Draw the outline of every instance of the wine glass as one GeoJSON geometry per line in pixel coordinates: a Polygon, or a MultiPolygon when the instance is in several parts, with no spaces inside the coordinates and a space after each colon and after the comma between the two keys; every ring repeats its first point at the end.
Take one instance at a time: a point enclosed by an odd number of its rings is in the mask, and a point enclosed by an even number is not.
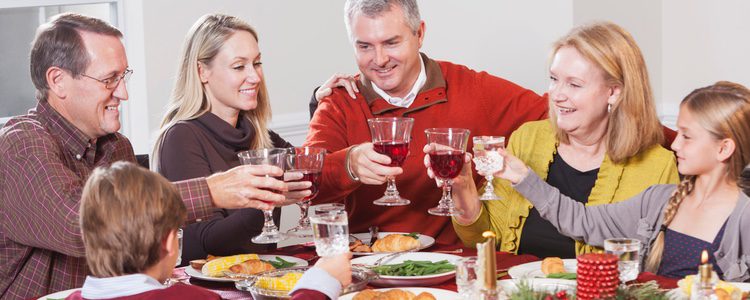
{"type": "Polygon", "coordinates": [[[501,136],[473,136],[473,148],[474,156],[473,161],[478,172],[485,174],[486,183],[484,193],[480,196],[479,200],[500,200],[501,198],[494,193],[494,188],[492,183],[494,178],[493,174],[501,170],[503,166],[503,158],[497,150],[504,147],[505,137],[501,136]]]}
{"type": "MultiPolygon", "coordinates": [[[[242,151],[237,154],[240,160],[243,165],[269,165],[276,166],[285,171],[285,166],[288,149],[280,148],[272,148],[270,149],[261,149],[242,151]]],[[[263,211],[264,215],[264,225],[260,235],[256,236],[251,239],[255,244],[266,244],[277,243],[288,238],[286,234],[279,232],[278,228],[273,219],[273,209],[263,211]]],[[[283,175],[274,178],[283,181],[283,175]]],[[[282,192],[273,190],[272,192],[280,193],[282,192]]],[[[265,176],[271,177],[269,174],[265,176]]]]}
{"type": "Polygon", "coordinates": [[[326,149],[315,147],[297,147],[293,148],[289,148],[289,152],[287,155],[287,163],[288,173],[296,172],[302,174],[303,178],[293,181],[310,181],[312,184],[310,188],[311,195],[306,197],[297,203],[301,211],[301,215],[297,226],[289,230],[287,233],[295,235],[299,237],[312,237],[313,233],[308,216],[308,211],[311,201],[318,195],[321,177],[321,173],[326,152],[326,149]]]}
{"type": "MultiPolygon", "coordinates": [[[[409,151],[410,135],[414,122],[414,118],[408,118],[393,117],[389,118],[378,118],[368,119],[368,123],[372,137],[373,149],[377,152],[391,157],[390,167],[398,167],[402,166],[408,155],[409,151]]],[[[384,196],[372,202],[377,205],[390,206],[398,206],[410,204],[410,200],[405,199],[400,196],[396,186],[394,176],[387,176],[387,187],[384,196]]]]}
{"type": "Polygon", "coordinates": [[[438,206],[428,210],[428,213],[440,216],[453,216],[460,215],[464,212],[454,206],[451,195],[451,188],[453,179],[459,175],[463,167],[466,147],[467,147],[470,131],[468,129],[454,128],[432,128],[424,130],[427,137],[427,142],[436,146],[429,152],[430,164],[436,178],[442,181],[443,195],[439,202],[438,206]]]}

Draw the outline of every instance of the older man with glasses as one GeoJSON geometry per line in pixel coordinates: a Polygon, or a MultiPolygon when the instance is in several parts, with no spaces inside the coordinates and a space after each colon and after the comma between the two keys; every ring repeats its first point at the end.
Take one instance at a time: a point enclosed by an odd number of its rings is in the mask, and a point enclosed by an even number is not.
{"type": "MultiPolygon", "coordinates": [[[[90,173],[98,166],[106,166],[121,160],[135,162],[132,146],[127,138],[117,132],[120,128],[119,105],[128,99],[126,84],[130,74],[120,31],[101,20],[74,14],[63,14],[40,26],[31,50],[30,60],[32,80],[36,88],[37,106],[27,114],[13,118],[0,131],[0,248],[0,298],[23,299],[81,286],[88,272],[78,219],[79,204],[83,186],[90,173]]],[[[210,215],[214,207],[270,209],[273,204],[284,200],[284,196],[260,190],[259,185],[251,186],[250,176],[270,174],[281,175],[282,169],[266,166],[241,166],[212,176],[175,183],[188,209],[188,219],[193,221],[210,215]]],[[[287,190],[286,184],[280,180],[263,180],[263,187],[278,190],[287,190]]]]}

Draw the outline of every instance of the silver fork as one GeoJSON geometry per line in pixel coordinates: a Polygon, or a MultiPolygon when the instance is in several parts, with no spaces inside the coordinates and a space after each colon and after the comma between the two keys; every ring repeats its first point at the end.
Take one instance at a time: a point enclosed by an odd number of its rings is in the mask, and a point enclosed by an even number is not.
{"type": "Polygon", "coordinates": [[[373,266],[377,267],[384,263],[394,259],[395,258],[403,254],[409,252],[413,252],[410,250],[405,250],[407,251],[402,251],[391,253],[382,257],[378,259],[374,262],[373,266]]]}

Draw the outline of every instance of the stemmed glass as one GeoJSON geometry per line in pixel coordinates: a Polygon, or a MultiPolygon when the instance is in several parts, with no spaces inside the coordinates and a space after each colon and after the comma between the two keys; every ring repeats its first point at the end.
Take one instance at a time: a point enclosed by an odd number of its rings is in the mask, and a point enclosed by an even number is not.
{"type": "MultiPolygon", "coordinates": [[[[390,167],[398,167],[402,166],[409,152],[410,135],[414,122],[414,118],[407,118],[393,117],[391,118],[378,118],[368,119],[368,123],[372,137],[373,147],[376,152],[389,156],[391,159],[390,167]]],[[[401,197],[396,187],[394,176],[387,176],[387,187],[384,196],[372,202],[377,205],[392,206],[408,205],[411,201],[401,197]]]]}
{"type": "Polygon", "coordinates": [[[289,230],[287,233],[295,235],[299,237],[312,237],[313,233],[308,216],[308,210],[312,199],[316,197],[319,191],[319,187],[321,178],[321,173],[326,152],[326,149],[315,147],[298,147],[294,148],[289,148],[289,152],[287,155],[287,161],[288,173],[300,173],[304,176],[302,178],[294,181],[310,181],[312,184],[310,188],[311,195],[306,197],[297,203],[301,211],[301,215],[297,226],[289,230]]]}
{"type": "MultiPolygon", "coordinates": [[[[242,151],[237,154],[240,160],[243,165],[269,165],[276,166],[285,171],[285,166],[288,149],[280,148],[272,148],[270,149],[261,149],[242,151]]],[[[287,234],[279,232],[278,228],[273,219],[273,209],[268,210],[264,210],[264,225],[261,234],[252,238],[252,242],[259,244],[266,244],[277,243],[288,238],[287,234]]],[[[283,181],[283,175],[274,178],[283,181]]],[[[272,192],[280,193],[282,192],[273,190],[272,192]]],[[[265,177],[271,177],[269,174],[265,177]]]]}
{"type": "Polygon", "coordinates": [[[474,156],[473,161],[478,172],[485,174],[486,183],[484,193],[480,196],[479,200],[500,200],[501,198],[494,193],[494,188],[492,183],[494,178],[493,174],[501,170],[503,166],[503,158],[497,150],[504,147],[505,137],[501,136],[473,136],[473,148],[474,156]]]}
{"type": "Polygon", "coordinates": [[[454,206],[452,199],[451,190],[453,179],[459,175],[462,169],[464,162],[465,152],[468,142],[470,132],[468,129],[454,128],[432,128],[424,130],[427,137],[427,142],[436,146],[429,152],[430,164],[436,178],[442,181],[443,195],[439,202],[438,206],[428,210],[428,213],[440,216],[453,216],[460,215],[464,212],[454,206]]]}

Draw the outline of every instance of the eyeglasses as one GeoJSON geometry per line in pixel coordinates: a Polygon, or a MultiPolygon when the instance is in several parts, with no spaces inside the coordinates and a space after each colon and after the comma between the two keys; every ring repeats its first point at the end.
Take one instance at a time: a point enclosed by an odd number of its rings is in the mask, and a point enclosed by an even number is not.
{"type": "Polygon", "coordinates": [[[81,73],[80,75],[100,82],[104,84],[106,89],[115,89],[119,85],[120,81],[124,81],[126,84],[129,79],[130,75],[134,72],[130,69],[126,69],[121,75],[115,75],[111,77],[103,79],[98,79],[94,77],[81,73]]]}

